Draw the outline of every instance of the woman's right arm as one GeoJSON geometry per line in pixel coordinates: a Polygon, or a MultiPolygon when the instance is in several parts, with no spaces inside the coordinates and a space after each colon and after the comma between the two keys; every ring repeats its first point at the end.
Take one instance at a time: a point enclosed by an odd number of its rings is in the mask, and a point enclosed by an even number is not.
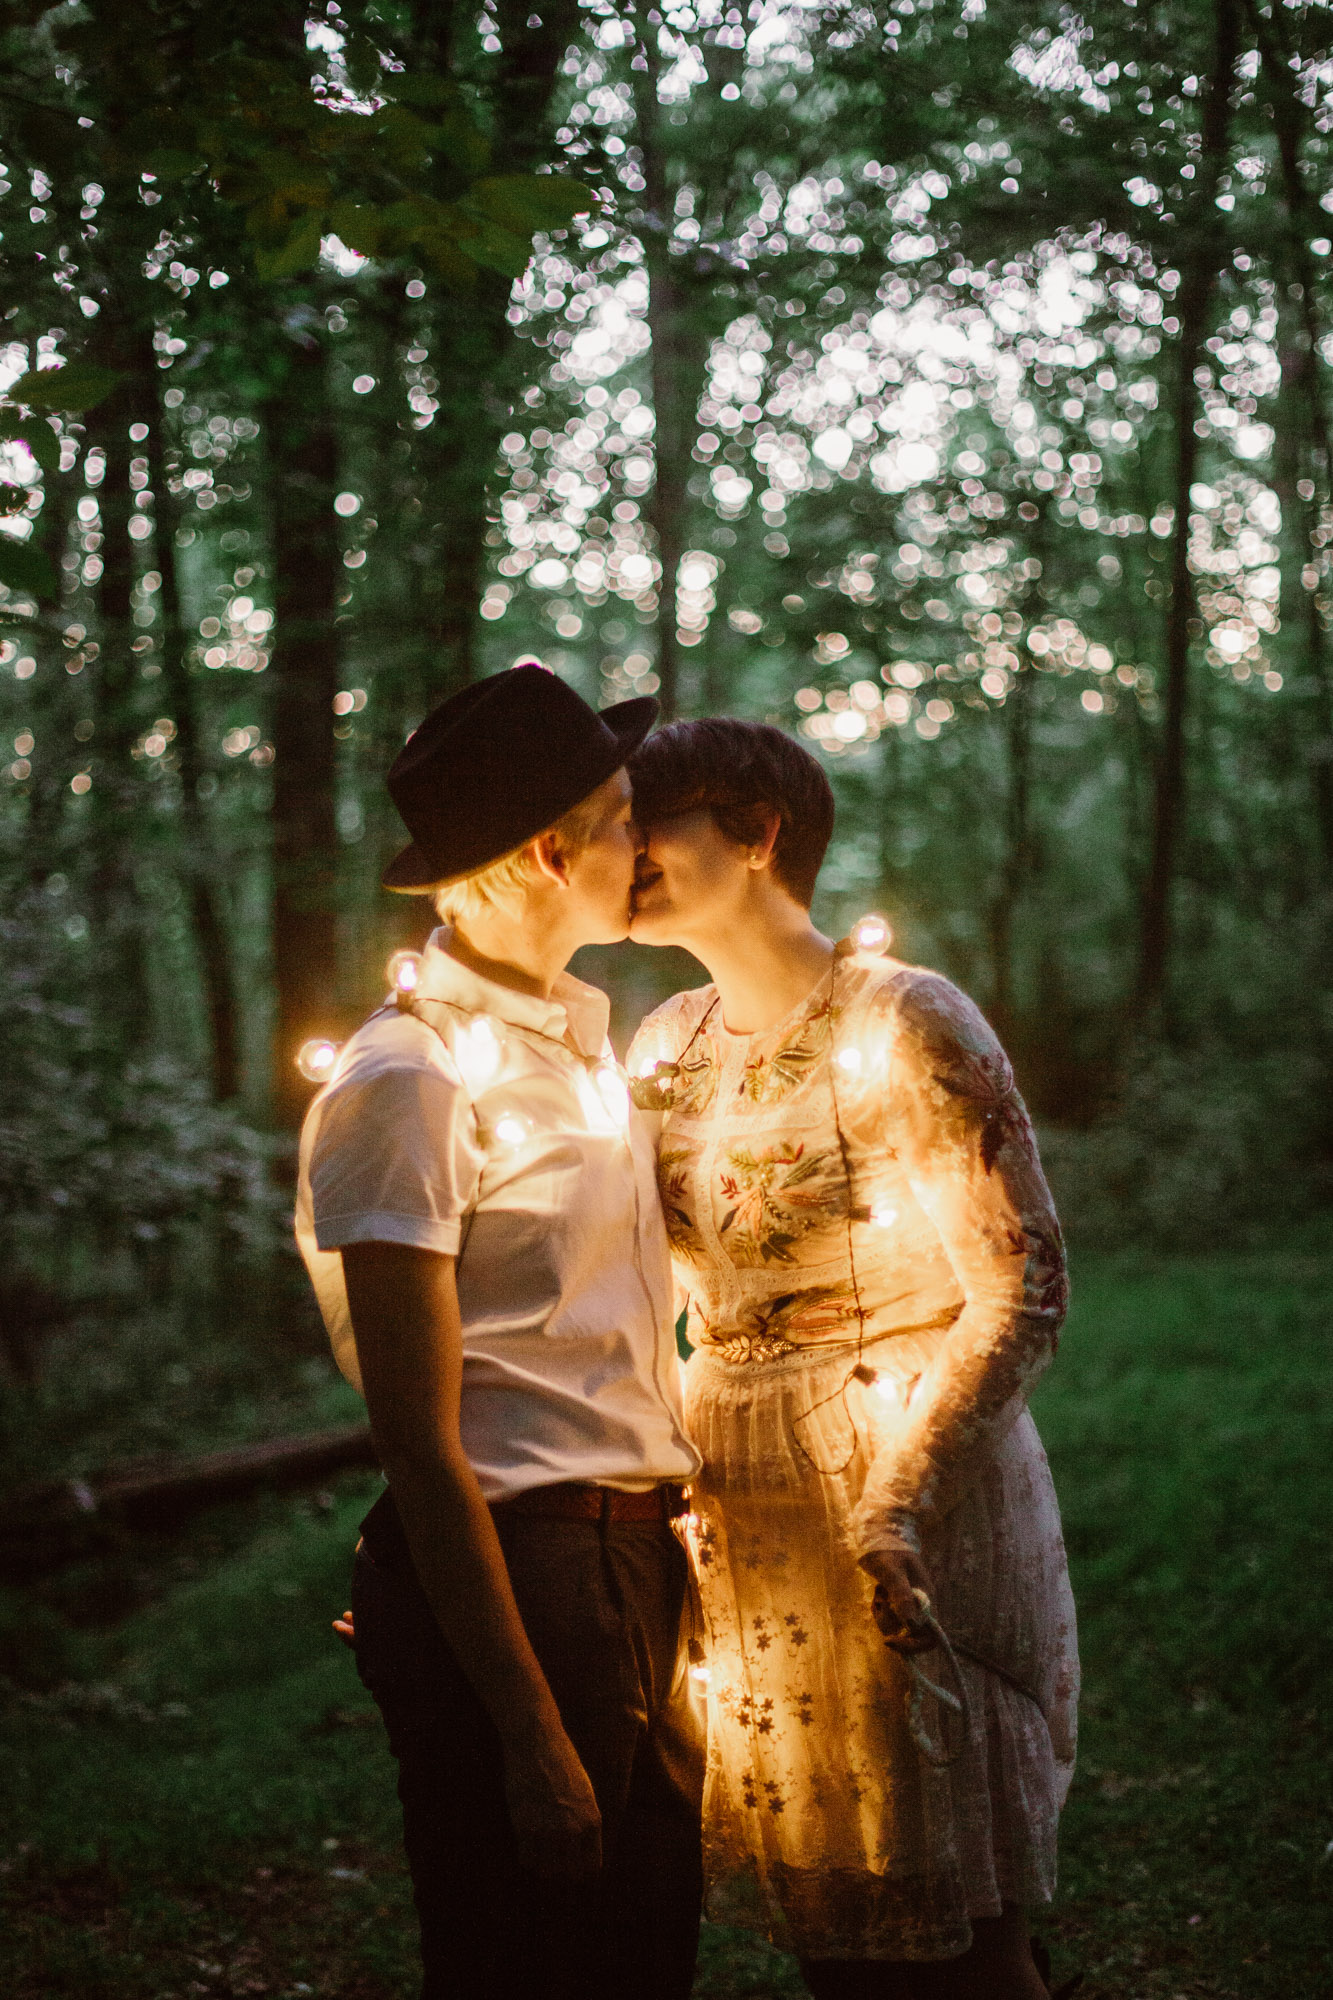
{"type": "Polygon", "coordinates": [[[346,1246],[342,1254],[357,1354],[375,1443],[398,1510],[419,1580],[450,1648],[497,1726],[503,1747],[506,1795],[522,1865],[548,1877],[589,1878],[600,1869],[600,1816],[590,1783],[568,1735],[520,1617],[495,1526],[461,1442],[462,1333],[452,1257],[400,1244],[367,1242],[346,1246]]]}

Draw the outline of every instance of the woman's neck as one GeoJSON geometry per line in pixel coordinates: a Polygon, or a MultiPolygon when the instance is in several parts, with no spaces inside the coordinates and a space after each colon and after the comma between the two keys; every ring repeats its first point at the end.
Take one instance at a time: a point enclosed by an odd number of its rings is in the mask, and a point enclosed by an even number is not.
{"type": "Polygon", "coordinates": [[[816,929],[807,912],[784,896],[781,901],[743,919],[719,934],[689,942],[688,948],[704,963],[718,989],[723,1021],[729,1031],[742,1034],[762,1033],[786,1017],[826,976],[835,950],[832,942],[816,929]]]}

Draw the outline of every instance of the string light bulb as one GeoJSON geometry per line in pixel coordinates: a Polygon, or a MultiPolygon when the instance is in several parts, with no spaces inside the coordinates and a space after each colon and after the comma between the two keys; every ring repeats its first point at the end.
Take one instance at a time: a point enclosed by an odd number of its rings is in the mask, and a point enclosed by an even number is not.
{"type": "Polygon", "coordinates": [[[328,1080],[338,1057],[340,1045],[322,1037],[308,1039],[301,1047],[296,1058],[296,1065],[303,1076],[312,1083],[321,1084],[328,1080]]]}
{"type": "Polygon", "coordinates": [[[897,1219],[898,1212],[895,1206],[881,1199],[874,1202],[870,1207],[869,1220],[874,1226],[887,1229],[891,1227],[897,1219]]]}
{"type": "Polygon", "coordinates": [[[884,1405],[897,1406],[899,1399],[898,1385],[894,1377],[862,1362],[852,1372],[852,1378],[858,1381],[884,1405]]]}
{"type": "Polygon", "coordinates": [[[628,1126],[630,1103],[629,1089],[625,1078],[617,1066],[604,1061],[592,1073],[592,1081],[602,1108],[614,1127],[622,1131],[628,1126]]]}
{"type": "Polygon", "coordinates": [[[834,1059],[839,1068],[851,1078],[860,1074],[863,1064],[862,1051],[854,1045],[848,1045],[838,1051],[834,1059]]]}
{"type": "Polygon", "coordinates": [[[400,1004],[411,999],[418,989],[423,969],[422,954],[412,950],[400,950],[391,955],[386,968],[386,975],[390,986],[398,997],[400,1004]]]}
{"type": "Polygon", "coordinates": [[[853,926],[850,935],[856,951],[867,955],[878,956],[886,952],[892,940],[892,928],[885,916],[872,911],[860,918],[853,926]]]}
{"type": "Polygon", "coordinates": [[[493,1136],[498,1144],[509,1150],[515,1150],[524,1144],[531,1132],[530,1122],[521,1114],[512,1110],[505,1110],[493,1125],[493,1136]]]}
{"type": "Polygon", "coordinates": [[[496,1023],[488,1014],[477,1014],[459,1027],[454,1039],[454,1053],[468,1089],[474,1097],[487,1088],[498,1076],[503,1060],[504,1042],[496,1023]]]}

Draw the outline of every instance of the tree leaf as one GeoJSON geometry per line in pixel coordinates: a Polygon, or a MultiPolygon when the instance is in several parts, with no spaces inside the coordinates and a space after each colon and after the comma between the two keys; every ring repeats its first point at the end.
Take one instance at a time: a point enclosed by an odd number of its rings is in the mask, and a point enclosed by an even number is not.
{"type": "Polygon", "coordinates": [[[54,473],[60,470],[60,442],[46,422],[39,418],[24,418],[14,409],[0,409],[0,438],[24,443],[43,472],[54,473]]]}
{"type": "Polygon", "coordinates": [[[257,247],[254,254],[256,273],[265,281],[291,276],[315,264],[319,257],[322,232],[322,215],[306,215],[296,224],[284,243],[275,248],[257,247]]]}
{"type": "Polygon", "coordinates": [[[405,72],[400,73],[388,72],[380,77],[379,88],[386,97],[409,106],[426,107],[445,105],[457,95],[457,87],[450,79],[419,72],[405,72]]]}
{"type": "Polygon", "coordinates": [[[6,393],[11,400],[35,408],[66,412],[82,412],[103,401],[114,390],[121,378],[116,371],[84,362],[70,362],[57,369],[31,369],[13,383],[6,393]]]}
{"type": "Polygon", "coordinates": [[[0,582],[11,590],[20,591],[35,597],[53,597],[57,592],[57,578],[52,564],[41,550],[7,536],[0,536],[0,582]]]}
{"type": "Polygon", "coordinates": [[[491,144],[466,111],[457,107],[447,110],[433,131],[433,141],[443,154],[457,166],[470,174],[477,172],[491,157],[491,144]]]}
{"type": "Polygon", "coordinates": [[[330,227],[348,247],[370,258],[378,255],[383,246],[384,230],[381,212],[369,204],[341,200],[330,209],[328,219],[330,227]]]}
{"type": "Polygon", "coordinates": [[[353,32],[345,36],[342,55],[349,79],[356,90],[365,93],[377,86],[383,74],[379,49],[369,36],[360,32],[353,32]]]}
{"type": "Polygon", "coordinates": [[[523,274],[531,255],[531,238],[526,234],[515,234],[486,224],[474,235],[468,235],[458,243],[458,248],[475,263],[515,279],[523,274]]]}
{"type": "Polygon", "coordinates": [[[576,214],[590,212],[596,199],[586,186],[567,177],[551,175],[508,175],[483,177],[475,182],[469,192],[470,199],[487,218],[507,231],[530,238],[536,231],[566,227],[576,214]]]}
{"type": "Polygon", "coordinates": [[[197,154],[170,147],[160,147],[148,152],[145,162],[146,168],[160,180],[171,181],[185,179],[200,169],[205,164],[197,154]]]}

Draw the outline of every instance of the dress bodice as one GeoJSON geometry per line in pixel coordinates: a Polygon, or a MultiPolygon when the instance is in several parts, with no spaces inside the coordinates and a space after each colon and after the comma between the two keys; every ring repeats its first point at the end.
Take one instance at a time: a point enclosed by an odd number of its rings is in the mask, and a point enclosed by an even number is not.
{"type": "MultiPolygon", "coordinates": [[[[1066,1301],[1063,1249],[1028,1118],[1003,1050],[974,1004],[939,974],[840,951],[827,977],[785,1020],[758,1036],[728,1033],[712,986],[677,995],[643,1024],[629,1058],[636,1072],[659,1060],[681,1064],[659,1139],[659,1184],[690,1341],[738,1362],[780,1357],[804,1346],[854,1343],[901,1392],[903,1423],[932,1460],[951,1458],[969,1435],[1021,1395],[1052,1353],[1066,1301]]],[[[911,1504],[923,1504],[943,1465],[921,1470],[911,1504]]]]}

